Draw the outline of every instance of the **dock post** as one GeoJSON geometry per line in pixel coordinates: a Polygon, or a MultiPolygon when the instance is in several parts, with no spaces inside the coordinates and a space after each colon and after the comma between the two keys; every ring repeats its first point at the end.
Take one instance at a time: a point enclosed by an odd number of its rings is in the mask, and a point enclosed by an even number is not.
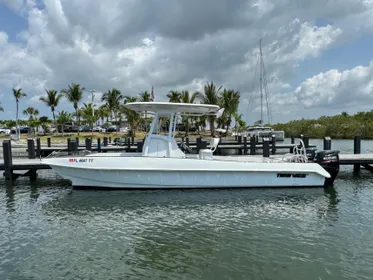
{"type": "Polygon", "coordinates": [[[242,155],[242,147],[241,149],[242,141],[242,137],[241,134],[238,138],[238,141],[237,141],[240,146],[239,145],[238,151],[239,155],[242,155]]]}
{"type": "Polygon", "coordinates": [[[47,147],[51,147],[51,139],[49,136],[47,139],[47,147]]]}
{"type": "Polygon", "coordinates": [[[323,150],[331,150],[331,138],[326,136],[325,138],[324,136],[323,143],[323,150]]]}
{"type": "Polygon", "coordinates": [[[269,157],[270,154],[269,149],[270,151],[269,146],[270,146],[269,143],[269,138],[263,138],[263,157],[269,157]]]}
{"type": "Polygon", "coordinates": [[[303,136],[303,139],[302,139],[304,143],[305,148],[309,148],[309,137],[307,136],[303,136]]]}
{"type": "Polygon", "coordinates": [[[135,151],[139,152],[142,152],[144,141],[138,141],[137,144],[137,150],[135,151]]]}
{"type": "Polygon", "coordinates": [[[272,141],[271,143],[272,147],[272,154],[275,155],[276,153],[276,139],[275,135],[272,135],[271,141],[272,141]]]}
{"type": "Polygon", "coordinates": [[[4,175],[6,180],[10,180],[11,181],[13,180],[12,157],[11,144],[11,140],[4,140],[2,145],[3,149],[4,170],[4,175]]]}
{"type": "Polygon", "coordinates": [[[92,142],[91,138],[87,137],[86,139],[85,137],[85,149],[89,151],[93,150],[92,149],[92,142]]]}
{"type": "Polygon", "coordinates": [[[197,139],[196,137],[196,152],[198,155],[201,148],[202,142],[202,137],[198,137],[197,139]]]}
{"type": "Polygon", "coordinates": [[[135,141],[135,138],[133,136],[131,139],[131,145],[134,145],[135,141]]]}
{"type": "Polygon", "coordinates": [[[67,150],[70,151],[71,150],[71,146],[70,148],[71,144],[71,139],[69,138],[67,138],[67,150]]]}
{"type": "Polygon", "coordinates": [[[76,142],[78,148],[79,146],[79,139],[80,138],[76,137],[76,142]]]}
{"type": "Polygon", "coordinates": [[[131,150],[131,138],[129,137],[127,137],[127,148],[126,152],[130,152],[131,150]]]}
{"type": "Polygon", "coordinates": [[[244,145],[244,155],[247,155],[248,154],[247,141],[247,137],[245,134],[244,139],[244,143],[243,141],[244,145]]]}
{"type": "Polygon", "coordinates": [[[255,136],[251,136],[250,139],[250,155],[255,155],[256,153],[256,140],[255,136]]]}
{"type": "Polygon", "coordinates": [[[112,141],[112,139],[110,135],[108,140],[110,144],[112,141]]]}
{"type": "Polygon", "coordinates": [[[185,142],[188,147],[189,145],[189,137],[186,137],[186,142],[185,142]]]}
{"type": "Polygon", "coordinates": [[[36,156],[39,157],[40,157],[41,153],[41,142],[40,138],[37,138],[36,141],[36,156]]]}
{"type": "Polygon", "coordinates": [[[101,150],[101,139],[99,138],[97,138],[97,151],[100,152],[101,150]]]}
{"type": "Polygon", "coordinates": [[[103,139],[103,145],[105,148],[108,144],[108,139],[109,138],[105,137],[103,139]]]}
{"type": "Polygon", "coordinates": [[[33,139],[32,138],[28,138],[27,142],[28,158],[30,159],[34,159],[36,158],[35,153],[35,144],[33,139]]]}
{"type": "Polygon", "coordinates": [[[295,139],[293,135],[291,137],[291,144],[295,144],[295,139]]]}
{"type": "MultiPolygon", "coordinates": [[[[355,136],[354,139],[354,154],[360,154],[361,152],[361,137],[359,136],[355,136]]],[[[353,171],[354,173],[358,173],[360,170],[360,164],[354,164],[353,171]]]]}
{"type": "Polygon", "coordinates": [[[71,141],[70,146],[71,150],[70,150],[69,154],[73,154],[72,155],[77,153],[78,149],[78,142],[76,140],[74,141],[75,140],[71,141]]]}

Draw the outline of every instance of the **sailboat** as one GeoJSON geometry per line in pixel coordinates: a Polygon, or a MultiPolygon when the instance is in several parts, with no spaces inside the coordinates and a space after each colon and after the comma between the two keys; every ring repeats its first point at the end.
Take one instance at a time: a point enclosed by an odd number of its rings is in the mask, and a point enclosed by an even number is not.
{"type": "Polygon", "coordinates": [[[283,141],[285,137],[285,134],[283,130],[278,131],[274,130],[271,126],[264,126],[263,108],[263,104],[265,100],[268,120],[269,124],[271,121],[271,117],[270,100],[267,85],[265,66],[264,64],[262,48],[262,39],[260,39],[259,46],[259,55],[258,59],[259,69],[259,73],[260,77],[259,78],[260,82],[259,86],[260,92],[260,109],[261,107],[260,120],[255,122],[253,126],[249,126],[246,132],[248,138],[249,137],[255,136],[258,140],[262,140],[264,138],[272,138],[272,136],[275,136],[276,141],[283,141]]]}

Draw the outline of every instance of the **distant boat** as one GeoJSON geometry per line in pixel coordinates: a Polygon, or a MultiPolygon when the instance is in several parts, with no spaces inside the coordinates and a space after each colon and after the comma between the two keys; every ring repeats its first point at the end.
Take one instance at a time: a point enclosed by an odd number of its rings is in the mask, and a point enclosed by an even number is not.
{"type": "Polygon", "coordinates": [[[258,62],[259,66],[260,84],[259,83],[260,93],[260,103],[261,111],[260,120],[256,122],[253,126],[249,126],[247,130],[242,134],[246,135],[247,137],[256,136],[261,140],[265,137],[269,137],[270,139],[273,135],[276,137],[276,141],[284,141],[285,136],[285,132],[282,130],[278,131],[274,130],[271,126],[264,126],[263,108],[264,98],[265,98],[267,113],[269,124],[271,121],[271,116],[270,103],[268,91],[267,87],[266,74],[263,58],[261,42],[263,41],[260,38],[259,47],[260,53],[258,62]]]}

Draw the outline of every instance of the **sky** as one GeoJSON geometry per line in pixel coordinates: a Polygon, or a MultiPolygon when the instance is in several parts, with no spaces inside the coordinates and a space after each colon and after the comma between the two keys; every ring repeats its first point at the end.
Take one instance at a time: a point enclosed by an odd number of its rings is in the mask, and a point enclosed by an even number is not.
{"type": "MultiPolygon", "coordinates": [[[[86,89],[83,102],[91,102],[90,90],[95,90],[95,103],[99,104],[102,93],[114,87],[120,89],[124,95],[133,96],[154,86],[156,101],[166,101],[169,90],[201,91],[206,83],[212,81],[218,86],[239,91],[241,95],[239,112],[249,124],[260,119],[260,108],[259,77],[256,73],[260,38],[262,47],[270,105],[272,124],[303,118],[318,118],[324,115],[334,115],[345,111],[351,114],[373,109],[373,0],[180,0],[14,0],[0,0],[0,101],[6,112],[0,112],[0,119],[15,119],[16,106],[11,88],[21,88],[28,95],[20,103],[21,112],[29,106],[37,108],[42,116],[51,116],[50,109],[38,100],[49,89],[62,90],[73,82],[81,84],[86,89]]],[[[73,110],[73,106],[64,99],[56,110],[73,110]]],[[[266,107],[264,103],[264,121],[268,122],[266,107]]]]}

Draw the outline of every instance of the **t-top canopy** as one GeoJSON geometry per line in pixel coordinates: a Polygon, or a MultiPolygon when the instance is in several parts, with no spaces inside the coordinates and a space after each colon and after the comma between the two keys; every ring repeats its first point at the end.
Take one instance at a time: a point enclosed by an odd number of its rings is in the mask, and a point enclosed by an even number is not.
{"type": "Polygon", "coordinates": [[[179,113],[191,115],[214,115],[218,112],[220,108],[216,105],[202,104],[175,103],[167,102],[134,102],[132,103],[128,103],[123,106],[127,107],[127,108],[137,112],[142,112],[146,111],[155,112],[162,114],[167,114],[179,112],[179,113]]]}

